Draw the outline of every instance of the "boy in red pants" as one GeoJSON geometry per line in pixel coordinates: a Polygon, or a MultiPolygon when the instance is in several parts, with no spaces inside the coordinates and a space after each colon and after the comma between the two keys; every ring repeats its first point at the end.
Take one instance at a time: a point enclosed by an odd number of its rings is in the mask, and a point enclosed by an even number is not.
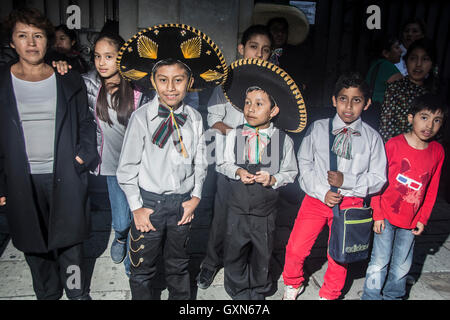
{"type": "MultiPolygon", "coordinates": [[[[341,209],[363,206],[363,197],[380,191],[386,181],[386,157],[382,139],[377,132],[361,120],[360,116],[363,110],[367,110],[371,103],[368,86],[358,73],[348,73],[341,76],[336,83],[332,101],[337,113],[334,118],[332,124],[335,137],[332,151],[337,153],[338,171],[329,171],[330,166],[329,155],[329,119],[322,119],[313,123],[303,139],[298,155],[300,185],[306,194],[296,220],[287,245],[283,278],[286,285],[283,300],[296,300],[297,296],[303,292],[304,285],[303,265],[313,246],[318,235],[326,224],[331,227],[333,218],[332,207],[339,203],[341,209]],[[339,188],[337,193],[330,191],[330,185],[339,188]]],[[[347,265],[338,263],[327,254],[328,264],[323,285],[319,292],[320,299],[334,300],[338,298],[345,283],[347,271],[347,265]]]]}

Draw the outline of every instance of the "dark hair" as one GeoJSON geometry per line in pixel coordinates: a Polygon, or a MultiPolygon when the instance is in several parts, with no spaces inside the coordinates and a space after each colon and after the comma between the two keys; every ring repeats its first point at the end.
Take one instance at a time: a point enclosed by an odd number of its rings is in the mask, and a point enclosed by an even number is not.
{"type": "Polygon", "coordinates": [[[274,99],[267,91],[257,86],[252,86],[248,88],[247,88],[246,92],[246,96],[249,92],[257,91],[261,91],[265,92],[268,96],[271,104],[270,109],[271,109],[276,105],[276,101],[274,99]]]}
{"type": "Polygon", "coordinates": [[[258,35],[262,35],[267,36],[269,40],[272,48],[273,44],[273,37],[268,27],[263,25],[252,25],[246,29],[243,34],[241,40],[241,44],[245,46],[246,44],[253,36],[258,35]]]}
{"type": "MultiPolygon", "coordinates": [[[[135,108],[134,103],[134,91],[130,83],[121,77],[120,78],[120,82],[116,85],[117,89],[111,96],[111,108],[117,112],[117,118],[119,123],[125,126],[127,126],[130,117],[135,108]]],[[[98,97],[96,107],[96,112],[98,116],[102,121],[107,122],[111,127],[112,123],[108,111],[107,90],[104,79],[100,77],[102,84],[98,97]]],[[[112,33],[103,33],[98,36],[94,44],[94,53],[96,44],[101,40],[105,40],[109,42],[114,46],[115,46],[117,51],[121,48],[125,41],[120,35],[112,33]]]]}
{"type": "Polygon", "coordinates": [[[441,111],[446,118],[448,108],[445,103],[441,96],[429,93],[414,98],[410,106],[408,113],[414,116],[421,111],[426,110],[430,111],[435,114],[437,111],[441,111]]]}
{"type": "Polygon", "coordinates": [[[12,42],[12,35],[14,31],[15,25],[19,22],[23,23],[27,25],[32,25],[44,31],[47,37],[48,47],[49,47],[54,37],[54,28],[52,24],[48,18],[43,15],[40,11],[34,8],[22,8],[20,9],[16,9],[11,12],[4,22],[4,27],[6,31],[8,38],[9,42],[12,42]]]}
{"type": "Polygon", "coordinates": [[[432,68],[428,77],[424,81],[424,87],[433,94],[437,93],[439,86],[439,80],[437,62],[437,53],[435,45],[433,41],[427,38],[422,38],[413,42],[409,47],[406,53],[403,58],[406,65],[409,58],[413,51],[418,48],[423,49],[430,58],[432,62],[432,68]]]}
{"type": "Polygon", "coordinates": [[[423,35],[425,36],[426,32],[426,27],[425,22],[421,19],[417,17],[413,17],[415,18],[410,18],[404,22],[401,29],[400,30],[400,39],[404,38],[403,37],[403,33],[407,25],[411,24],[415,24],[419,25],[420,28],[423,35]]]}
{"type": "Polygon", "coordinates": [[[267,23],[267,27],[270,29],[272,25],[276,23],[283,24],[284,27],[287,31],[289,27],[289,25],[287,19],[283,17],[273,17],[275,18],[271,18],[267,23]]]}
{"type": "Polygon", "coordinates": [[[363,94],[366,104],[370,96],[370,89],[367,83],[360,73],[351,71],[350,72],[346,72],[341,75],[338,79],[335,85],[333,96],[337,97],[342,89],[347,89],[351,87],[354,88],[358,88],[363,94]]]}
{"type": "Polygon", "coordinates": [[[163,66],[168,66],[177,64],[183,68],[184,68],[189,78],[191,77],[192,73],[191,69],[184,63],[178,60],[172,58],[169,58],[158,61],[157,64],[156,62],[152,69],[152,76],[154,76],[154,75],[159,68],[163,66]]]}
{"type": "Polygon", "coordinates": [[[76,34],[75,30],[69,29],[65,24],[61,24],[55,28],[55,32],[57,31],[61,31],[69,37],[71,41],[77,41],[77,32],[76,34]]]}
{"type": "Polygon", "coordinates": [[[372,54],[374,58],[384,58],[383,53],[383,51],[391,51],[394,44],[399,41],[398,37],[392,35],[388,35],[386,36],[380,37],[376,39],[375,40],[372,47],[372,54]]]}

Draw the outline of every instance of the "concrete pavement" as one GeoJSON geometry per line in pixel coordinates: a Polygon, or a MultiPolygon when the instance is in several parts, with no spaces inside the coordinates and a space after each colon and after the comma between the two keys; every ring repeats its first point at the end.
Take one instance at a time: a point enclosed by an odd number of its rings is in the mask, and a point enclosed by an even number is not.
{"type": "MultiPolygon", "coordinates": [[[[412,300],[450,300],[450,205],[439,196],[435,208],[425,234],[417,238],[414,262],[412,272],[418,280],[413,286],[409,287],[407,299],[412,300]]],[[[131,296],[127,277],[124,272],[123,264],[116,265],[110,260],[109,251],[113,236],[110,225],[111,219],[109,210],[98,210],[92,212],[92,232],[89,240],[85,242],[86,264],[91,281],[91,295],[94,300],[130,300],[131,296]]],[[[22,253],[15,249],[10,240],[0,259],[0,300],[35,300],[30,272],[22,253]]],[[[327,228],[318,238],[311,255],[306,262],[307,283],[305,291],[298,300],[317,300],[319,291],[327,265],[326,254],[327,228]]],[[[293,216],[283,222],[281,218],[277,223],[277,242],[275,246],[273,269],[278,280],[275,292],[267,299],[272,300],[280,300],[283,292],[283,285],[281,274],[284,254],[283,250],[293,223],[293,216]]],[[[358,300],[363,286],[367,261],[350,265],[346,286],[343,291],[342,300],[358,300]]],[[[191,239],[191,273],[194,277],[198,271],[198,267],[203,255],[206,242],[208,228],[203,227],[209,220],[205,219],[204,224],[192,229],[196,234],[191,239]]],[[[223,286],[223,268],[218,274],[211,287],[205,290],[197,289],[194,285],[193,296],[199,300],[229,300],[223,286]]],[[[167,299],[167,290],[162,290],[161,299],[167,299]]]]}

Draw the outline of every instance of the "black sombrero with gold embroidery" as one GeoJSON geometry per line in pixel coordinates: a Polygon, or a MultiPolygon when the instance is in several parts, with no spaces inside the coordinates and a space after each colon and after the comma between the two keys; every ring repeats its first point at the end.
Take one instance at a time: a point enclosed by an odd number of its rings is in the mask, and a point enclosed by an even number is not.
{"type": "Polygon", "coordinates": [[[223,55],[218,47],[209,37],[199,30],[190,26],[182,24],[161,24],[142,30],[127,41],[122,47],[119,52],[117,60],[117,65],[120,73],[123,78],[134,83],[139,87],[145,89],[151,89],[152,85],[150,80],[153,67],[158,61],[170,58],[180,61],[185,64],[191,69],[194,82],[192,89],[201,89],[207,87],[216,86],[221,84],[226,80],[228,69],[223,55]]]}
{"type": "Polygon", "coordinates": [[[307,116],[305,104],[301,93],[293,79],[281,68],[269,62],[258,59],[240,59],[231,64],[228,76],[223,86],[224,93],[227,98],[234,107],[242,111],[245,103],[246,90],[250,87],[255,86],[259,87],[269,94],[273,98],[280,109],[278,116],[274,120],[274,125],[281,129],[296,133],[300,132],[305,128],[307,120],[307,116]]]}

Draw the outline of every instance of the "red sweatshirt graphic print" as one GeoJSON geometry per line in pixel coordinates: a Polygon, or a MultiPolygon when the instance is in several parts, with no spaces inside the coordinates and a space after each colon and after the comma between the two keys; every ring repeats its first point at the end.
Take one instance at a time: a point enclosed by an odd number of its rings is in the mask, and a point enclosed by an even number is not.
{"type": "Polygon", "coordinates": [[[385,145],[388,162],[388,183],[383,192],[379,195],[373,197],[371,202],[374,212],[373,216],[375,220],[381,220],[386,219],[395,226],[407,229],[412,229],[416,227],[418,220],[426,226],[436,199],[439,184],[439,180],[444,157],[444,151],[442,146],[438,143],[434,141],[430,142],[427,148],[422,150],[415,149],[408,144],[403,134],[390,139],[385,145]]]}

